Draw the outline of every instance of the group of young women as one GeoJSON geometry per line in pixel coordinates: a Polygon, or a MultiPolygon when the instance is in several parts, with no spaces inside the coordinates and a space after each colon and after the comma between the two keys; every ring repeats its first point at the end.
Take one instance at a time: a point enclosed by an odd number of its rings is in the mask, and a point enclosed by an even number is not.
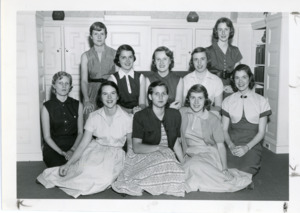
{"type": "Polygon", "coordinates": [[[213,45],[207,48],[197,47],[191,54],[189,73],[183,79],[171,71],[174,66],[173,53],[166,47],[158,47],[153,53],[150,76],[146,76],[134,71],[133,66],[136,57],[133,48],[128,45],[121,45],[116,52],[105,45],[107,30],[103,23],[97,22],[90,27],[90,37],[95,45],[81,56],[81,85],[84,105],[68,96],[72,88],[72,78],[67,72],[58,72],[53,77],[52,86],[55,97],[45,103],[42,112],[42,125],[45,144],[43,148],[43,157],[48,168],[37,177],[37,182],[48,188],[56,186],[75,198],[79,196],[100,192],[110,187],[118,193],[139,196],[145,191],[153,195],[165,194],[177,196],[183,196],[190,191],[224,192],[233,192],[246,188],[253,188],[252,178],[260,168],[262,148],[261,142],[264,136],[268,115],[272,114],[268,101],[254,91],[254,78],[249,66],[239,63],[242,57],[237,47],[231,46],[230,41],[235,33],[232,23],[228,18],[222,18],[217,21],[213,31],[213,45]]]}

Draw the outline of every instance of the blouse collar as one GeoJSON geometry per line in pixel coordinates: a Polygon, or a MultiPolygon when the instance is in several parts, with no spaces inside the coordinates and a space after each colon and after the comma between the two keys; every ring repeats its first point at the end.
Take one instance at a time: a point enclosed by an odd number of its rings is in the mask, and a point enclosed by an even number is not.
{"type": "Polygon", "coordinates": [[[187,114],[191,114],[201,119],[207,120],[206,119],[208,118],[209,114],[209,113],[205,108],[203,113],[195,112],[190,108],[192,107],[188,107],[187,112],[187,114]]]}
{"type": "Polygon", "coordinates": [[[125,76],[131,76],[129,77],[134,78],[134,71],[131,67],[131,69],[127,74],[121,67],[119,71],[118,71],[120,79],[121,79],[125,76]]]}

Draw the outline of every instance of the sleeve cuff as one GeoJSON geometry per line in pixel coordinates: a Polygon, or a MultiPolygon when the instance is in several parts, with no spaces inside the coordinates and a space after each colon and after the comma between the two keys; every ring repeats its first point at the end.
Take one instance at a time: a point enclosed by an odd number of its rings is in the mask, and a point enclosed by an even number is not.
{"type": "Polygon", "coordinates": [[[259,118],[260,116],[260,118],[271,115],[272,113],[272,111],[270,110],[268,110],[260,114],[259,118]]]}
{"type": "Polygon", "coordinates": [[[229,113],[222,109],[221,111],[221,115],[223,115],[229,118],[229,116],[230,118],[229,113]]]}

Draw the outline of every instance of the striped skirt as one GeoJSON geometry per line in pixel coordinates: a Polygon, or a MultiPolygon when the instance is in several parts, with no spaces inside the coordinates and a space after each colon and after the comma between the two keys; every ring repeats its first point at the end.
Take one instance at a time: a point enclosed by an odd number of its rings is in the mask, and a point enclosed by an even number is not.
{"type": "Polygon", "coordinates": [[[171,149],[166,149],[162,151],[157,151],[152,153],[142,154],[136,154],[131,150],[128,151],[125,161],[125,165],[123,170],[118,177],[117,181],[112,184],[112,187],[116,192],[128,194],[134,196],[141,196],[144,190],[153,195],[157,195],[164,194],[176,196],[184,196],[185,191],[184,184],[185,178],[185,174],[180,164],[177,160],[174,153],[171,149]]]}

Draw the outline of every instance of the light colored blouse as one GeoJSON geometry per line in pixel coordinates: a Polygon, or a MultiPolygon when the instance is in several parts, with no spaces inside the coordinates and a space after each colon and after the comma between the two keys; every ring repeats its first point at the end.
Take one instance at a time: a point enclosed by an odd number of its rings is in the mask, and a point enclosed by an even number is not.
{"type": "Polygon", "coordinates": [[[90,113],[89,117],[85,125],[85,130],[92,132],[94,137],[96,137],[96,141],[102,145],[109,146],[117,147],[121,147],[125,144],[126,140],[126,135],[132,132],[132,116],[126,112],[119,106],[117,106],[117,111],[113,116],[113,120],[111,124],[108,123],[107,116],[104,111],[104,108],[100,108],[100,109],[90,113]]]}
{"type": "Polygon", "coordinates": [[[239,92],[234,93],[226,98],[225,99],[222,104],[222,115],[223,115],[230,118],[232,123],[237,123],[242,119],[243,111],[248,122],[255,124],[258,124],[260,118],[266,116],[271,115],[271,109],[268,100],[264,97],[258,94],[251,90],[247,93],[247,94],[243,95],[239,92]]]}

